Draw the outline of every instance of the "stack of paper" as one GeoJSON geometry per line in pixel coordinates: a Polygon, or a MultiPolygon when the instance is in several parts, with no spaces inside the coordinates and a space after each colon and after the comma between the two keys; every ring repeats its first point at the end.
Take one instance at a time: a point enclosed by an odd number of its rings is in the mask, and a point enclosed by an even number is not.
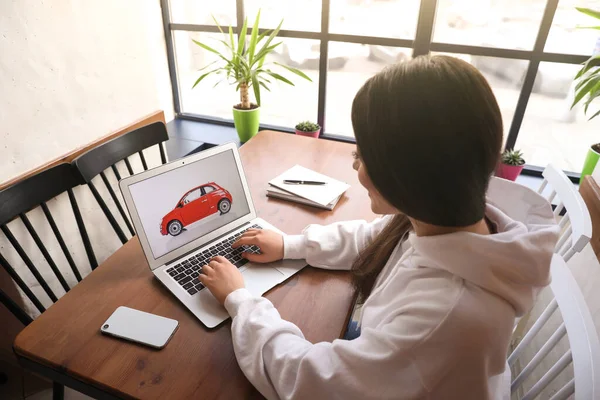
{"type": "Polygon", "coordinates": [[[350,186],[345,183],[303,167],[299,165],[296,165],[269,182],[270,187],[267,190],[267,196],[296,202],[312,206],[329,210],[333,209],[343,194],[350,186]],[[284,180],[315,181],[325,182],[325,185],[289,184],[284,183],[284,180]]]}

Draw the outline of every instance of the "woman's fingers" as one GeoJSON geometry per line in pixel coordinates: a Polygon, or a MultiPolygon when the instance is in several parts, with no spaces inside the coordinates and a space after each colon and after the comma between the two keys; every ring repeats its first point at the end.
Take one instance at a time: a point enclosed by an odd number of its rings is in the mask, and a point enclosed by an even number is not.
{"type": "Polygon", "coordinates": [[[264,254],[262,254],[248,253],[245,252],[241,254],[243,258],[247,259],[251,262],[263,263],[268,262],[267,256],[264,254]]]}
{"type": "Polygon", "coordinates": [[[243,245],[258,245],[259,242],[256,237],[244,237],[242,236],[235,242],[232,245],[233,249],[243,245]]]}

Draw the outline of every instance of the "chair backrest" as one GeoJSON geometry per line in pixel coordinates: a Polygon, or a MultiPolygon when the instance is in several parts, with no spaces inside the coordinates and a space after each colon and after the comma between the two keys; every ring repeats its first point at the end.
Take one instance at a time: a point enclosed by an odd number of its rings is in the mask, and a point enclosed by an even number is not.
{"type": "Polygon", "coordinates": [[[532,326],[521,341],[508,358],[508,363],[512,367],[523,354],[525,349],[529,347],[555,311],[558,309],[563,321],[527,364],[513,380],[511,384],[511,391],[515,392],[531,374],[534,370],[566,334],[568,338],[569,348],[560,358],[528,391],[521,399],[533,400],[572,362],[574,377],[552,396],[551,399],[566,399],[575,392],[575,400],[600,399],[600,341],[589,309],[585,301],[583,294],[571,272],[568,268],[564,259],[558,255],[554,255],[551,266],[552,282],[550,286],[553,296],[552,300],[532,326]]]}
{"type": "Polygon", "coordinates": [[[565,209],[565,213],[559,223],[562,232],[554,252],[559,254],[567,261],[576,253],[581,252],[585,246],[589,243],[592,235],[592,223],[590,215],[586,205],[582,197],[574,185],[564,173],[562,170],[551,164],[549,164],[542,173],[544,179],[538,191],[541,195],[548,186],[551,190],[547,198],[550,203],[556,198],[558,202],[553,214],[558,218],[565,209]]]}
{"type": "MultiPolygon", "coordinates": [[[[62,163],[16,183],[0,191],[0,229],[10,244],[52,302],[56,301],[59,297],[50,287],[26,250],[29,246],[19,242],[8,225],[12,220],[19,219],[52,271],[65,292],[69,291],[70,287],[57,264],[27,216],[27,212],[39,207],[45,216],[45,221],[56,239],[65,258],[78,282],[82,280],[79,268],[75,263],[63,236],[47,203],[51,199],[66,192],[69,198],[70,203],[91,269],[96,269],[97,263],[79,207],[72,189],[84,182],[71,164],[62,163]]],[[[0,251],[0,264],[40,313],[45,311],[42,301],[35,295],[25,282],[17,268],[16,269],[0,251]]],[[[32,320],[27,313],[22,309],[4,293],[0,293],[0,301],[23,322],[32,320]]],[[[46,234],[49,229],[43,229],[46,234]]]]}
{"type": "Polygon", "coordinates": [[[132,131],[104,143],[75,158],[72,163],[79,172],[82,178],[86,183],[119,239],[124,244],[128,239],[106,202],[102,197],[92,180],[99,175],[114,204],[131,235],[136,234],[121,201],[116,194],[114,189],[110,183],[105,170],[110,168],[117,181],[122,179],[116,164],[123,160],[130,176],[135,173],[131,163],[129,157],[135,154],[139,156],[143,169],[147,171],[148,167],[143,151],[155,145],[159,148],[160,159],[162,164],[166,163],[166,157],[162,142],[168,140],[168,133],[163,122],[155,122],[132,131]]]}

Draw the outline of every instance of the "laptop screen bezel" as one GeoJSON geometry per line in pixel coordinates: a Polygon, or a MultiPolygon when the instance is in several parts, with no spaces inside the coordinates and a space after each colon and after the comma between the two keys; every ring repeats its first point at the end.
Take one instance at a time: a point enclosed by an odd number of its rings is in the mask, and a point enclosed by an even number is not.
{"type": "Polygon", "coordinates": [[[144,253],[152,271],[195,250],[238,227],[253,220],[257,217],[237,146],[235,143],[228,143],[168,163],[141,173],[122,179],[119,184],[125,202],[144,253]],[[221,227],[195,239],[188,243],[157,258],[154,257],[151,247],[144,230],[129,187],[139,182],[170,171],[228,151],[232,151],[243,189],[249,208],[249,213],[221,227]]]}

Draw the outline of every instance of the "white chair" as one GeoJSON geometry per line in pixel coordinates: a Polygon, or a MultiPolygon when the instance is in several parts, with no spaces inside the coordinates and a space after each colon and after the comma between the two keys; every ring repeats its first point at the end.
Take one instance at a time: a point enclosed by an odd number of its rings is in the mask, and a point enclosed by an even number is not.
{"type": "Polygon", "coordinates": [[[576,253],[581,252],[585,246],[589,243],[592,235],[592,221],[585,202],[576,188],[563,171],[552,164],[549,164],[542,173],[544,179],[537,193],[542,194],[548,185],[552,189],[547,199],[550,203],[557,197],[558,204],[554,211],[554,215],[558,218],[563,209],[567,211],[559,223],[562,233],[555,248],[555,253],[560,254],[566,262],[576,253]]]}
{"type": "Polygon", "coordinates": [[[569,349],[560,358],[523,396],[521,400],[531,400],[536,398],[569,364],[573,363],[574,377],[550,398],[553,400],[565,399],[574,393],[574,400],[585,400],[600,399],[600,341],[591,314],[580,289],[564,260],[556,254],[552,260],[551,268],[552,282],[550,286],[554,298],[526,334],[523,339],[508,358],[508,364],[512,367],[526,348],[530,346],[533,340],[558,307],[563,322],[537,352],[530,361],[511,382],[511,392],[515,392],[531,374],[544,358],[557,344],[564,335],[568,336],[569,349]]]}

